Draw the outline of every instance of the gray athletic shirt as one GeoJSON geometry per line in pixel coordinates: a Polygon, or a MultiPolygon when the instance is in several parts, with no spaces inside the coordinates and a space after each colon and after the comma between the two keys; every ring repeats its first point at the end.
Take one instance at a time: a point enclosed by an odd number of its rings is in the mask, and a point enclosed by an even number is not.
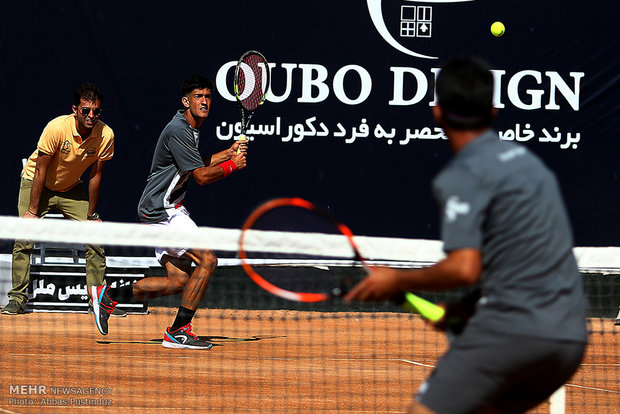
{"type": "Polygon", "coordinates": [[[471,330],[567,340],[586,341],[585,313],[586,305],[581,279],[572,250],[572,235],[568,218],[555,177],[540,160],[523,146],[514,143],[500,141],[496,132],[489,130],[463,147],[433,181],[434,194],[441,208],[441,231],[445,252],[466,248],[474,248],[482,251],[483,269],[480,285],[483,296],[467,328],[471,330]]]}
{"type": "Polygon", "coordinates": [[[138,205],[138,214],[141,222],[151,223],[164,221],[169,219],[165,209],[173,208],[182,204],[192,171],[205,165],[198,150],[199,136],[199,131],[191,126],[183,115],[184,110],[179,110],[163,130],[157,142],[147,183],[138,205]]]}

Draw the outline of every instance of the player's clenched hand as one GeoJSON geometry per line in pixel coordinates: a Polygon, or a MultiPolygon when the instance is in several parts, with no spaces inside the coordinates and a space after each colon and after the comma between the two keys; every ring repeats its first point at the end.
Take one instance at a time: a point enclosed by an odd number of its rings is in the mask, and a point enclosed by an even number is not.
{"type": "Polygon", "coordinates": [[[236,154],[230,159],[236,164],[237,169],[242,169],[246,167],[246,156],[245,152],[240,152],[242,153],[236,154]]]}
{"type": "Polygon", "coordinates": [[[389,268],[372,268],[370,274],[357,285],[344,297],[345,301],[381,301],[391,299],[397,294],[401,292],[398,283],[398,270],[389,268]]]}
{"type": "Polygon", "coordinates": [[[247,147],[248,141],[246,138],[245,140],[241,140],[235,141],[232,145],[228,150],[228,153],[230,157],[230,159],[239,152],[243,153],[247,153],[247,147]]]}
{"type": "Polygon", "coordinates": [[[444,308],[445,312],[443,317],[435,323],[430,323],[437,329],[443,331],[448,331],[454,334],[460,334],[464,328],[467,322],[472,315],[471,311],[460,301],[454,301],[456,302],[443,303],[437,304],[444,308]]]}

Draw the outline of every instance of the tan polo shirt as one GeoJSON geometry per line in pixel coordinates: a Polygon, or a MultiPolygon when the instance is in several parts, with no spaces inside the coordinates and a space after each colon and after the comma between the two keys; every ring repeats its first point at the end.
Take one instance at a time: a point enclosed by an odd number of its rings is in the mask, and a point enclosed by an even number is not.
{"type": "Polygon", "coordinates": [[[29,158],[22,173],[23,178],[33,180],[39,151],[52,156],[47,172],[45,186],[50,190],[63,192],[70,189],[80,182],[80,178],[87,168],[98,160],[106,161],[112,158],[114,154],[114,134],[111,128],[101,121],[97,122],[87,139],[83,140],[77,131],[75,114],[59,116],[49,122],[43,131],[38,143],[37,148],[29,158]]]}

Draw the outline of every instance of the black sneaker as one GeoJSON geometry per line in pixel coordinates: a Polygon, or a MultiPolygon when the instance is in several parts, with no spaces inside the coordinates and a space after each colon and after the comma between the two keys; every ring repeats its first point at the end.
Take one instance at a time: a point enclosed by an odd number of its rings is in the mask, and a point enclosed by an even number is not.
{"type": "Polygon", "coordinates": [[[117,302],[111,300],[108,294],[109,286],[91,286],[91,295],[93,304],[93,308],[96,324],[99,331],[102,335],[107,335],[108,331],[108,319],[113,312],[117,304],[117,302]]]}
{"type": "Polygon", "coordinates": [[[8,304],[3,308],[2,309],[1,314],[12,315],[22,314],[24,313],[24,309],[22,305],[18,302],[14,300],[10,300],[8,304]]]}
{"type": "Polygon", "coordinates": [[[194,349],[207,350],[213,347],[210,342],[202,340],[191,332],[191,324],[188,324],[175,331],[171,331],[169,326],[166,330],[162,346],[167,348],[186,349],[194,349]]]}

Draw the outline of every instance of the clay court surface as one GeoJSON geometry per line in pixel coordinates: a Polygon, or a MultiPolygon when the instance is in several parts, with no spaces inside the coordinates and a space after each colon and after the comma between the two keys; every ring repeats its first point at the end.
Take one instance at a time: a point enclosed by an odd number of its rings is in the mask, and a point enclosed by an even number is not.
{"type": "MultiPolygon", "coordinates": [[[[418,316],[392,313],[331,313],[284,311],[218,310],[200,309],[193,323],[195,334],[212,339],[214,346],[210,351],[172,350],[161,347],[164,328],[172,322],[174,309],[153,307],[149,314],[110,319],[110,334],[102,337],[95,328],[92,315],[69,313],[37,313],[0,317],[0,341],[2,374],[0,378],[0,413],[55,412],[134,412],[139,413],[200,412],[223,413],[253,412],[270,413],[307,412],[403,413],[412,400],[414,392],[429,373],[446,346],[444,337],[425,326],[418,316]]],[[[620,327],[614,327],[611,320],[592,320],[591,343],[582,367],[566,387],[567,413],[620,413],[620,327]]],[[[544,404],[534,412],[549,412],[549,404],[544,404]]]]}

